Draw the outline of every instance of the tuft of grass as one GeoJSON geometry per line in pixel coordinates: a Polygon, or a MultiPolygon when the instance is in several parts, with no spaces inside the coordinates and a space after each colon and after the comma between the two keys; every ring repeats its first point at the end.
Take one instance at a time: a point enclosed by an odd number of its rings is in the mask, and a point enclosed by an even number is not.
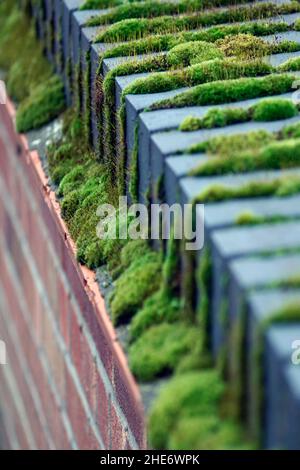
{"type": "Polygon", "coordinates": [[[268,100],[263,100],[255,105],[252,109],[253,116],[253,120],[262,122],[265,121],[273,121],[286,119],[294,117],[298,114],[298,109],[296,105],[293,101],[284,99],[266,99],[268,100]]]}

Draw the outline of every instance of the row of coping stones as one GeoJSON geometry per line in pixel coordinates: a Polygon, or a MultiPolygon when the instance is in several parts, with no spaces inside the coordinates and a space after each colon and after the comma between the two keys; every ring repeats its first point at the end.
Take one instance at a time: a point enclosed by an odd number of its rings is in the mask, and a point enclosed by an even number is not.
{"type": "MultiPolygon", "coordinates": [[[[163,174],[163,191],[167,196],[167,200],[175,200],[179,190],[178,185],[180,180],[201,163],[205,163],[210,157],[204,154],[190,155],[175,155],[180,152],[182,153],[191,146],[208,140],[214,137],[234,135],[254,131],[261,131],[277,132],[289,125],[299,122],[299,116],[285,120],[269,122],[251,122],[233,125],[221,128],[188,132],[173,131],[162,133],[157,133],[153,135],[150,141],[150,161],[148,177],[141,179],[141,184],[144,184],[143,191],[150,189],[151,200],[155,202],[159,202],[157,191],[157,185],[163,174]],[[173,183],[177,180],[177,184],[173,183]],[[193,165],[193,158],[195,163],[193,165]]],[[[191,180],[193,191],[200,177],[193,176],[191,180]]],[[[141,177],[145,174],[140,173],[141,177]]]]}
{"type": "MultiPolygon", "coordinates": [[[[110,10],[97,10],[75,11],[80,6],[79,1],[72,0],[64,9],[63,20],[63,30],[62,32],[63,38],[69,38],[69,41],[64,40],[64,62],[71,60],[70,70],[65,75],[65,80],[67,100],[70,105],[72,100],[71,91],[70,74],[73,73],[81,55],[83,74],[86,68],[86,54],[91,48],[91,101],[90,105],[91,109],[91,122],[92,134],[91,138],[96,150],[98,139],[97,118],[98,106],[96,97],[95,82],[96,71],[99,63],[99,54],[105,50],[114,46],[114,44],[94,44],[93,41],[97,32],[101,31],[101,27],[83,27],[88,19],[97,14],[105,13],[110,10]],[[67,47],[69,42],[74,47],[67,47]]],[[[294,19],[294,15],[286,15],[288,23],[292,23],[294,19]]],[[[85,99],[81,98],[81,103],[85,103],[85,99]]]]}
{"type": "MultiPolygon", "coordinates": [[[[267,448],[299,448],[299,438],[298,445],[292,444],[291,436],[296,433],[300,422],[291,429],[282,427],[278,424],[284,420],[291,426],[293,421],[288,411],[287,401],[282,408],[278,409],[278,402],[281,396],[294,393],[294,384],[287,382],[283,387],[282,378],[291,360],[292,350],[291,346],[294,339],[300,340],[299,331],[300,323],[296,322],[293,327],[295,338],[285,336],[288,330],[292,333],[290,324],[280,324],[264,328],[264,323],[268,321],[276,311],[293,301],[299,301],[300,294],[299,289],[290,289],[270,288],[281,281],[299,275],[300,258],[299,254],[288,254],[269,257],[258,257],[237,259],[230,262],[229,296],[228,303],[229,312],[238,308],[244,315],[243,361],[241,365],[243,369],[243,396],[245,407],[245,417],[248,429],[252,435],[257,436],[259,430],[258,424],[262,427],[263,445],[267,448]],[[278,334],[274,337],[274,327],[278,334]]],[[[299,404],[300,395],[299,388],[293,400],[299,404]]],[[[297,372],[299,385],[299,368],[297,372]]]]}
{"type": "MultiPolygon", "coordinates": [[[[225,254],[222,259],[223,251],[227,248],[215,244],[218,242],[218,233],[222,234],[222,231],[218,232],[224,224],[224,214],[222,219],[219,213],[225,213],[231,207],[233,212],[235,205],[240,212],[252,210],[259,215],[267,217],[283,215],[287,217],[299,216],[296,208],[298,198],[292,198],[282,199],[282,203],[278,198],[274,199],[274,204],[266,200],[272,201],[272,198],[261,198],[256,201],[255,199],[235,200],[205,205],[205,221],[204,225],[205,233],[205,246],[212,251],[214,276],[213,281],[212,309],[211,344],[214,357],[217,358],[226,337],[223,323],[219,321],[219,314],[223,300],[228,294],[228,283],[221,282],[228,277],[228,261],[230,261],[232,253],[225,254]],[[296,204],[292,210],[290,203],[296,204]],[[261,209],[265,206],[265,212],[261,209]],[[216,209],[219,205],[220,209],[216,209]]],[[[196,179],[187,177],[182,179],[180,183],[180,192],[179,199],[182,205],[186,204],[193,200],[201,191],[207,189],[213,184],[220,184],[226,187],[237,187],[246,183],[252,182],[272,180],[281,176],[300,175],[300,170],[293,169],[280,171],[276,170],[272,171],[263,171],[245,174],[217,176],[218,177],[208,177],[196,179]]],[[[240,227],[235,227],[236,233],[243,234],[247,237],[247,229],[240,227]]],[[[196,213],[197,223],[203,223],[201,210],[196,213]]],[[[235,219],[226,220],[226,228],[235,224],[235,219]]],[[[200,265],[203,250],[198,253],[198,262],[200,265]]],[[[257,246],[253,246],[254,253],[256,248],[263,250],[259,244],[259,240],[257,240],[257,246]]],[[[250,233],[254,233],[259,227],[252,227],[250,233]]],[[[174,201],[166,199],[166,203],[173,204],[174,201]]],[[[235,253],[235,256],[242,256],[244,253],[235,253]]],[[[245,239],[245,237],[240,240],[241,244],[245,239]]],[[[197,294],[201,297],[201,291],[197,294]]],[[[278,242],[284,244],[284,241],[278,242]]],[[[268,245],[265,250],[268,251],[268,245]]]]}
{"type": "MultiPolygon", "coordinates": [[[[62,15],[62,29],[64,66],[64,77],[68,104],[70,105],[72,101],[72,74],[74,80],[74,70],[81,58],[83,74],[86,68],[86,52],[91,49],[91,101],[90,105],[91,109],[91,115],[92,141],[96,149],[98,140],[97,117],[98,110],[95,87],[95,75],[99,61],[99,53],[114,45],[110,44],[93,44],[93,40],[97,31],[101,31],[101,27],[83,27],[88,19],[97,14],[105,13],[110,10],[94,10],[76,11],[82,4],[84,0],[65,0],[61,2],[56,1],[54,5],[54,26],[59,24],[59,19],[62,15]],[[67,65],[70,60],[71,64],[67,65]]],[[[287,18],[287,22],[291,23],[295,20],[294,15],[285,15],[287,18]]],[[[81,97],[81,104],[85,103],[85,97],[81,97]]],[[[57,50],[60,45],[56,45],[54,49],[57,50]]],[[[54,34],[57,39],[59,34],[54,34]]],[[[283,34],[282,40],[285,39],[283,34]]],[[[55,61],[54,57],[51,58],[55,61]]]]}
{"type": "MultiPolygon", "coordinates": [[[[241,102],[222,105],[185,107],[184,108],[146,112],[143,111],[156,101],[170,97],[182,92],[184,88],[165,93],[142,95],[126,95],[126,133],[127,155],[127,166],[130,167],[135,138],[135,129],[138,125],[138,138],[139,146],[138,150],[139,174],[140,178],[139,183],[139,198],[141,202],[145,202],[145,195],[149,190],[151,181],[156,186],[157,181],[162,175],[164,158],[171,153],[175,153],[175,149],[178,141],[182,141],[182,147],[177,149],[181,151],[187,148],[186,146],[190,140],[190,146],[197,141],[197,132],[183,133],[177,130],[184,117],[191,115],[198,117],[203,117],[209,109],[213,108],[232,107],[247,107],[257,102],[262,98],[241,102]]],[[[255,123],[247,123],[244,129],[255,127],[255,123]]],[[[293,93],[288,93],[280,96],[283,98],[291,98],[293,93]]],[[[285,55],[280,54],[283,62],[285,61],[285,55]]],[[[290,56],[296,57],[295,53],[290,56]]]]}
{"type": "Polygon", "coordinates": [[[271,325],[262,333],[262,326],[276,311],[294,302],[300,303],[300,293],[299,289],[284,290],[280,289],[268,290],[263,289],[259,291],[250,292],[247,301],[247,310],[248,324],[246,340],[247,352],[245,367],[248,380],[247,381],[246,402],[248,406],[248,415],[250,419],[249,427],[253,429],[256,424],[253,419],[259,401],[257,385],[264,386],[264,400],[265,404],[263,420],[264,436],[264,447],[268,449],[276,449],[280,448],[294,450],[300,447],[299,430],[297,433],[297,426],[299,426],[300,398],[300,366],[292,363],[293,341],[300,341],[300,323],[278,324],[271,325]],[[264,373],[259,376],[262,383],[257,383],[257,353],[259,353],[263,362],[264,373]],[[298,423],[294,418],[298,415],[298,423]],[[262,344],[257,344],[258,340],[262,344]],[[257,350],[262,347],[262,351],[257,350]]]}

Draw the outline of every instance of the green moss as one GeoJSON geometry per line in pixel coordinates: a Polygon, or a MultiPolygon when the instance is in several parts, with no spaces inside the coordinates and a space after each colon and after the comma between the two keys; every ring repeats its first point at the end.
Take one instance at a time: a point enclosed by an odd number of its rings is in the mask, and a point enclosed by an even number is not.
{"type": "Polygon", "coordinates": [[[248,7],[237,7],[233,9],[206,12],[190,15],[183,15],[179,17],[165,16],[149,19],[145,18],[127,19],[118,22],[112,25],[98,35],[96,40],[99,42],[120,42],[138,39],[153,34],[157,34],[170,32],[174,33],[184,30],[191,30],[218,24],[239,22],[272,17],[286,13],[300,12],[300,5],[296,2],[291,2],[291,4],[280,5],[268,4],[259,4],[248,7]]]}
{"type": "Polygon", "coordinates": [[[24,100],[18,109],[17,113],[16,122],[18,132],[26,132],[32,129],[36,129],[49,122],[61,114],[65,106],[65,102],[63,85],[62,80],[55,76],[44,83],[38,86],[33,90],[28,98],[24,100]]]}
{"type": "Polygon", "coordinates": [[[61,206],[62,214],[63,218],[68,222],[73,217],[75,213],[78,208],[80,201],[80,194],[78,190],[74,190],[69,192],[62,202],[61,206]]]}
{"type": "Polygon", "coordinates": [[[123,94],[136,94],[153,93],[167,91],[179,88],[185,86],[193,86],[209,82],[220,80],[227,80],[236,79],[242,77],[254,77],[262,75],[271,74],[274,70],[272,66],[260,60],[250,61],[246,63],[231,59],[216,59],[193,65],[181,70],[156,73],[144,78],[137,79],[124,90],[123,94]]]}
{"type": "Polygon", "coordinates": [[[300,178],[295,176],[290,176],[288,177],[285,176],[277,178],[268,181],[263,181],[255,182],[255,181],[243,184],[238,187],[229,187],[221,184],[211,185],[195,198],[195,202],[213,202],[232,199],[266,196],[274,196],[283,197],[292,195],[300,192],[300,178]]]}
{"type": "Polygon", "coordinates": [[[241,123],[253,120],[256,121],[272,121],[291,118],[298,114],[298,108],[291,100],[274,98],[274,99],[268,98],[249,108],[218,108],[210,109],[205,116],[201,118],[190,116],[186,117],[180,125],[179,130],[186,132],[199,130],[200,129],[206,129],[222,127],[238,123],[241,123]]]}
{"type": "Polygon", "coordinates": [[[264,146],[268,145],[276,140],[276,135],[263,130],[249,132],[231,135],[216,136],[209,140],[199,144],[195,144],[188,149],[188,153],[206,152],[210,155],[215,156],[226,157],[233,156],[247,150],[257,150],[264,146]]]}
{"type": "Polygon", "coordinates": [[[282,139],[283,138],[300,138],[300,123],[296,122],[298,123],[291,124],[287,126],[285,126],[281,132],[282,139]]]}
{"type": "Polygon", "coordinates": [[[207,371],[203,372],[195,372],[178,376],[172,379],[162,390],[154,405],[150,415],[149,426],[149,432],[150,444],[157,449],[166,449],[170,448],[170,439],[181,420],[191,417],[196,417],[200,420],[205,417],[213,416],[217,414],[217,409],[224,391],[224,386],[217,375],[214,371],[207,371]]]}
{"type": "MultiPolygon", "coordinates": [[[[112,24],[126,19],[137,18],[152,18],[165,15],[173,15],[196,11],[205,8],[210,8],[220,6],[235,5],[236,1],[234,0],[194,0],[187,2],[183,0],[175,3],[166,1],[167,2],[150,1],[152,2],[122,2],[118,0],[122,4],[107,14],[94,17],[86,23],[90,26],[94,26],[112,24]]],[[[95,0],[91,3],[97,7],[97,3],[95,0]]],[[[101,8],[104,0],[99,1],[101,8]]],[[[246,3],[246,0],[243,0],[238,3],[246,3]]]]}
{"type": "Polygon", "coordinates": [[[169,324],[177,321],[181,318],[182,306],[180,299],[176,298],[177,297],[171,298],[162,290],[160,290],[147,299],[142,308],[134,317],[131,323],[130,330],[132,339],[136,339],[140,337],[142,333],[150,327],[166,322],[169,324]]]}
{"type": "Polygon", "coordinates": [[[169,444],[168,448],[176,450],[203,450],[207,451],[212,450],[244,450],[250,447],[241,442],[241,430],[238,425],[229,421],[225,422],[221,419],[215,416],[205,416],[203,417],[188,417],[180,420],[170,438],[169,444]]]}
{"type": "Polygon", "coordinates": [[[195,131],[201,129],[207,129],[220,127],[224,127],[232,124],[245,122],[249,120],[250,114],[247,109],[239,108],[219,108],[217,109],[212,109],[208,111],[204,118],[200,118],[191,116],[186,117],[182,122],[179,129],[184,132],[195,131]]]}
{"type": "Polygon", "coordinates": [[[256,98],[286,93],[293,90],[293,84],[297,78],[290,75],[273,74],[265,77],[251,78],[241,78],[237,80],[225,80],[212,83],[205,83],[197,86],[185,92],[179,94],[172,98],[163,100],[151,105],[150,110],[175,108],[189,106],[200,106],[218,104],[241,101],[256,98]]]}
{"type": "Polygon", "coordinates": [[[257,215],[254,213],[250,211],[244,211],[237,215],[235,222],[238,225],[256,225],[262,223],[263,219],[262,216],[257,215]]]}
{"type": "Polygon", "coordinates": [[[58,193],[61,196],[68,194],[69,192],[73,190],[75,185],[79,185],[85,181],[86,177],[86,167],[83,165],[78,165],[73,168],[68,174],[64,176],[59,186],[58,193]]]}
{"type": "Polygon", "coordinates": [[[207,247],[201,256],[199,265],[197,271],[197,285],[199,293],[198,305],[197,310],[197,317],[201,330],[202,352],[208,351],[209,347],[208,331],[209,329],[209,320],[210,304],[211,296],[212,274],[212,262],[210,250],[207,247]]]}
{"type": "Polygon", "coordinates": [[[104,53],[104,58],[112,57],[129,56],[154,52],[168,51],[179,44],[192,41],[203,41],[212,43],[229,35],[238,34],[251,34],[257,36],[263,36],[288,31],[292,28],[290,25],[284,22],[262,23],[248,22],[236,25],[222,25],[198,31],[183,31],[179,33],[165,34],[158,34],[144,38],[129,42],[120,44],[111,48],[104,53]]]}
{"type": "MultiPolygon", "coordinates": [[[[271,317],[268,318],[264,324],[264,328],[266,328],[272,324],[277,323],[298,323],[300,319],[300,305],[299,301],[293,301],[288,303],[282,307],[272,313],[271,317]]],[[[298,283],[292,283],[290,287],[299,287],[300,283],[300,278],[298,283]]]]}
{"type": "Polygon", "coordinates": [[[262,101],[257,104],[252,108],[253,116],[253,121],[274,121],[284,119],[292,118],[298,114],[298,109],[296,105],[290,100],[282,99],[268,99],[262,101]]]}
{"type": "Polygon", "coordinates": [[[246,151],[242,153],[233,155],[226,158],[222,157],[215,157],[201,164],[196,168],[189,173],[194,176],[204,176],[217,175],[231,173],[242,173],[260,170],[280,169],[298,167],[300,160],[300,139],[290,139],[272,143],[264,147],[257,151],[246,151]]]}
{"type": "Polygon", "coordinates": [[[203,41],[190,41],[178,45],[174,47],[169,51],[167,55],[168,61],[172,66],[187,66],[196,64],[210,60],[219,58],[220,60],[223,56],[222,52],[213,44],[203,41]]]}
{"type": "Polygon", "coordinates": [[[270,49],[269,45],[262,39],[248,34],[239,34],[237,35],[232,35],[228,36],[224,39],[218,40],[216,44],[220,51],[226,56],[234,56],[239,59],[245,60],[249,60],[260,57],[262,58],[268,54],[270,49]]]}
{"type": "Polygon", "coordinates": [[[282,64],[280,64],[278,68],[280,72],[295,71],[299,71],[300,69],[300,58],[298,57],[294,57],[296,58],[291,58],[282,64]]]}
{"type": "Polygon", "coordinates": [[[79,9],[82,10],[86,10],[103,9],[111,7],[120,5],[123,3],[125,3],[124,0],[85,0],[83,4],[81,5],[79,9]]]}
{"type": "Polygon", "coordinates": [[[134,315],[135,312],[142,306],[145,299],[158,290],[161,280],[161,258],[159,254],[150,252],[145,254],[144,256],[136,259],[124,273],[120,276],[116,282],[116,288],[112,299],[111,308],[114,321],[117,323],[123,322],[134,315]]]}
{"type": "Polygon", "coordinates": [[[129,350],[129,360],[131,369],[138,379],[142,381],[150,381],[157,377],[169,374],[175,369],[179,361],[183,357],[192,349],[197,337],[197,331],[193,328],[180,323],[171,324],[164,323],[152,327],[143,333],[131,346],[129,350]]]}

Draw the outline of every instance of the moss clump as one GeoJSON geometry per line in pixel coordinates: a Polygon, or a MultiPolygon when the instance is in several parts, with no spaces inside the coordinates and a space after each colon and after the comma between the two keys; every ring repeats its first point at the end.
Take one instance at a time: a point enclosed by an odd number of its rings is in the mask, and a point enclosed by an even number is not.
{"type": "Polygon", "coordinates": [[[190,90],[179,94],[172,98],[160,101],[151,105],[150,110],[161,109],[166,109],[189,106],[199,106],[219,104],[241,101],[249,99],[275,95],[286,93],[293,90],[293,84],[297,78],[290,75],[273,74],[265,77],[251,78],[241,78],[237,80],[225,80],[212,83],[206,83],[196,86],[190,90]]]}
{"type": "Polygon", "coordinates": [[[216,416],[205,416],[203,417],[189,417],[181,419],[171,436],[168,448],[178,450],[184,450],[188,449],[193,450],[203,450],[207,451],[212,450],[244,450],[250,448],[245,443],[241,442],[241,431],[238,425],[230,421],[224,421],[216,416]]]}
{"type": "Polygon", "coordinates": [[[152,326],[160,324],[164,322],[171,323],[178,321],[181,316],[182,306],[180,299],[175,297],[171,298],[162,290],[158,290],[154,295],[147,299],[142,308],[133,318],[130,329],[132,339],[136,339],[140,337],[142,333],[152,326]]]}
{"type": "Polygon", "coordinates": [[[180,323],[171,324],[164,323],[152,327],[143,333],[130,348],[129,353],[129,359],[132,371],[140,381],[149,381],[153,379],[170,373],[175,369],[179,362],[193,347],[198,335],[196,329],[180,323]]]}
{"type": "Polygon", "coordinates": [[[208,371],[196,372],[183,374],[172,379],[161,392],[150,414],[149,427],[149,434],[151,445],[158,449],[194,449],[218,449],[241,448],[241,432],[238,427],[225,418],[221,419],[220,414],[221,401],[225,390],[224,385],[215,371],[209,370],[208,371]]]}
{"type": "Polygon", "coordinates": [[[269,100],[264,100],[255,105],[252,109],[253,117],[253,121],[272,121],[291,118],[298,114],[298,109],[296,105],[290,100],[282,99],[267,99],[269,100]]]}
{"type": "Polygon", "coordinates": [[[24,100],[18,109],[16,121],[18,132],[26,132],[32,129],[38,128],[55,118],[64,110],[65,105],[64,90],[62,81],[57,76],[52,77],[45,83],[38,86],[33,90],[28,98],[24,100]]]}
{"type": "Polygon", "coordinates": [[[123,322],[134,315],[135,312],[142,306],[145,299],[158,290],[161,280],[161,258],[158,253],[148,252],[142,257],[136,259],[124,273],[120,276],[116,282],[116,288],[112,299],[111,306],[112,313],[115,323],[123,322]]]}
{"type": "Polygon", "coordinates": [[[280,64],[278,68],[280,72],[295,71],[299,71],[300,69],[300,58],[298,57],[294,57],[296,58],[291,58],[282,64],[280,64]]]}
{"type": "Polygon", "coordinates": [[[221,51],[213,44],[203,41],[190,41],[176,46],[169,51],[167,55],[168,62],[173,66],[187,66],[197,64],[206,61],[219,58],[220,59],[224,57],[221,51]]]}
{"type": "Polygon", "coordinates": [[[224,158],[222,157],[215,157],[201,164],[190,172],[191,175],[196,176],[206,176],[231,173],[242,173],[266,169],[280,169],[297,167],[300,162],[300,139],[290,139],[272,143],[264,147],[259,150],[255,150],[251,152],[247,151],[224,158]]]}
{"type": "Polygon", "coordinates": [[[184,132],[195,131],[201,129],[208,129],[213,128],[224,127],[232,124],[245,122],[249,120],[249,113],[247,109],[239,108],[228,108],[222,109],[212,109],[208,111],[204,118],[199,118],[191,116],[186,117],[182,122],[179,129],[184,132]]]}
{"type": "Polygon", "coordinates": [[[203,118],[199,118],[190,116],[184,119],[179,128],[182,131],[195,131],[201,129],[217,128],[253,120],[256,121],[272,121],[291,118],[298,114],[298,108],[291,100],[283,99],[272,99],[268,98],[249,108],[217,108],[209,110],[203,118]]]}
{"type": "Polygon", "coordinates": [[[129,41],[156,34],[171,32],[173,33],[185,30],[191,30],[218,24],[239,22],[272,17],[287,13],[294,13],[300,11],[300,6],[296,1],[289,4],[282,5],[266,4],[260,4],[249,7],[238,7],[226,10],[206,12],[190,15],[183,15],[178,17],[168,16],[163,16],[159,18],[146,19],[146,18],[127,19],[118,22],[112,25],[98,35],[96,41],[99,42],[118,42],[129,41]]]}
{"type": "Polygon", "coordinates": [[[269,45],[262,39],[248,34],[239,34],[237,35],[230,35],[223,39],[219,40],[216,44],[220,51],[226,56],[234,56],[239,59],[248,60],[260,57],[262,58],[268,54],[270,49],[269,45]]]}

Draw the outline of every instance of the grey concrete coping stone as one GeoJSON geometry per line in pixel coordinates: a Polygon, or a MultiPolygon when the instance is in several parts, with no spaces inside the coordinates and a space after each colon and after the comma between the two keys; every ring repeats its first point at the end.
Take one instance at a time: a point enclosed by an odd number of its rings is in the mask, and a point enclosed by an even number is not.
{"type": "Polygon", "coordinates": [[[284,418],[284,427],[286,439],[282,443],[282,448],[290,450],[298,450],[300,446],[299,441],[300,406],[299,373],[299,365],[297,366],[290,364],[284,369],[284,380],[287,385],[284,395],[285,400],[283,409],[285,410],[284,418]]]}
{"type": "Polygon", "coordinates": [[[266,224],[255,226],[235,227],[216,230],[212,235],[212,242],[215,248],[223,260],[227,260],[242,256],[251,256],[259,252],[266,253],[275,252],[279,250],[291,250],[300,247],[300,221],[290,221],[273,224],[266,224]]]}
{"type": "Polygon", "coordinates": [[[249,199],[228,201],[213,203],[206,205],[206,212],[205,217],[206,225],[210,228],[222,228],[234,225],[238,216],[244,212],[249,212],[259,217],[275,217],[283,215],[291,218],[296,217],[300,217],[300,195],[296,195],[284,198],[274,197],[265,197],[249,199]]]}
{"type": "MultiPolygon", "coordinates": [[[[181,158],[171,155],[181,147],[181,151],[196,143],[204,142],[215,136],[228,135],[232,135],[257,130],[266,130],[271,132],[275,132],[292,123],[299,122],[299,116],[294,117],[296,118],[265,123],[259,123],[253,122],[229,126],[222,128],[183,133],[179,131],[174,131],[152,134],[150,141],[150,149],[147,145],[147,138],[149,136],[142,125],[140,131],[139,150],[140,170],[143,164],[146,165],[147,177],[143,179],[143,173],[140,172],[141,176],[140,185],[140,193],[143,194],[150,188],[152,193],[160,178],[164,173],[166,159],[169,154],[171,158],[168,162],[168,169],[175,175],[182,177],[193,169],[193,159],[186,159],[187,167],[184,173],[184,166],[185,158],[181,158]]],[[[211,157],[203,154],[201,158],[203,163],[211,157]]],[[[199,160],[195,160],[194,169],[200,162],[199,160]]]]}
{"type": "MultiPolygon", "coordinates": [[[[218,108],[241,108],[239,107],[247,108],[259,102],[263,98],[256,98],[237,102],[215,105],[197,106],[151,111],[139,113],[139,122],[144,125],[148,132],[152,133],[177,129],[184,119],[189,116],[193,116],[201,118],[211,109],[218,108]]],[[[268,98],[276,98],[289,99],[292,97],[292,93],[285,93],[280,95],[275,95],[268,98]]],[[[130,101],[133,95],[129,95],[128,100],[130,101]]]]}
{"type": "Polygon", "coordinates": [[[270,181],[281,176],[300,176],[300,169],[295,169],[265,171],[232,175],[233,174],[227,175],[211,177],[203,177],[199,178],[193,177],[185,177],[181,179],[179,183],[182,203],[187,203],[192,201],[204,190],[208,189],[211,185],[218,184],[222,185],[225,187],[238,187],[244,184],[256,181],[270,181]]]}
{"type": "Polygon", "coordinates": [[[275,449],[281,448],[290,450],[299,448],[299,439],[295,437],[295,433],[299,436],[299,423],[300,413],[296,411],[300,409],[300,395],[299,378],[300,370],[299,366],[293,365],[291,360],[292,356],[292,342],[300,339],[300,323],[296,324],[276,325],[271,326],[266,333],[265,344],[265,355],[264,359],[265,367],[265,408],[264,412],[265,424],[265,447],[275,449]]]}
{"type": "Polygon", "coordinates": [[[229,264],[230,273],[236,283],[245,291],[251,289],[259,288],[296,276],[300,274],[300,254],[295,254],[281,255],[270,257],[256,257],[232,260],[229,264]]]}
{"type": "MultiPolygon", "coordinates": [[[[264,337],[260,339],[264,341],[264,387],[265,403],[264,420],[265,424],[264,435],[264,447],[269,449],[281,447],[282,443],[282,427],[278,425],[282,419],[282,413],[286,414],[286,406],[278,406],[281,401],[281,397],[285,396],[282,378],[282,373],[292,353],[291,344],[294,338],[300,337],[300,324],[293,325],[289,324],[284,325],[273,325],[268,328],[264,337]]],[[[247,300],[247,306],[248,316],[246,332],[246,354],[245,361],[246,373],[248,377],[246,397],[246,404],[249,428],[252,429],[255,425],[253,418],[255,415],[255,409],[258,405],[257,386],[255,379],[256,373],[255,352],[259,346],[257,343],[261,324],[279,309],[290,303],[295,301],[300,302],[300,289],[285,290],[281,289],[275,290],[266,290],[250,293],[247,300]]]]}
{"type": "MultiPolygon", "coordinates": [[[[278,42],[287,41],[285,40],[291,41],[300,42],[300,31],[289,31],[285,32],[279,33],[275,35],[268,35],[263,37],[263,39],[269,42],[278,42]]],[[[298,19],[299,17],[299,13],[297,17],[298,19]]]]}
{"type": "Polygon", "coordinates": [[[210,140],[211,138],[223,135],[232,135],[240,133],[245,133],[258,130],[263,130],[271,132],[277,132],[287,125],[299,122],[299,116],[289,119],[270,122],[254,122],[254,121],[227,126],[223,128],[206,129],[192,132],[183,132],[175,130],[168,132],[159,132],[151,136],[151,139],[153,151],[153,158],[158,158],[159,153],[164,156],[169,155],[186,150],[192,145],[210,140]]]}

